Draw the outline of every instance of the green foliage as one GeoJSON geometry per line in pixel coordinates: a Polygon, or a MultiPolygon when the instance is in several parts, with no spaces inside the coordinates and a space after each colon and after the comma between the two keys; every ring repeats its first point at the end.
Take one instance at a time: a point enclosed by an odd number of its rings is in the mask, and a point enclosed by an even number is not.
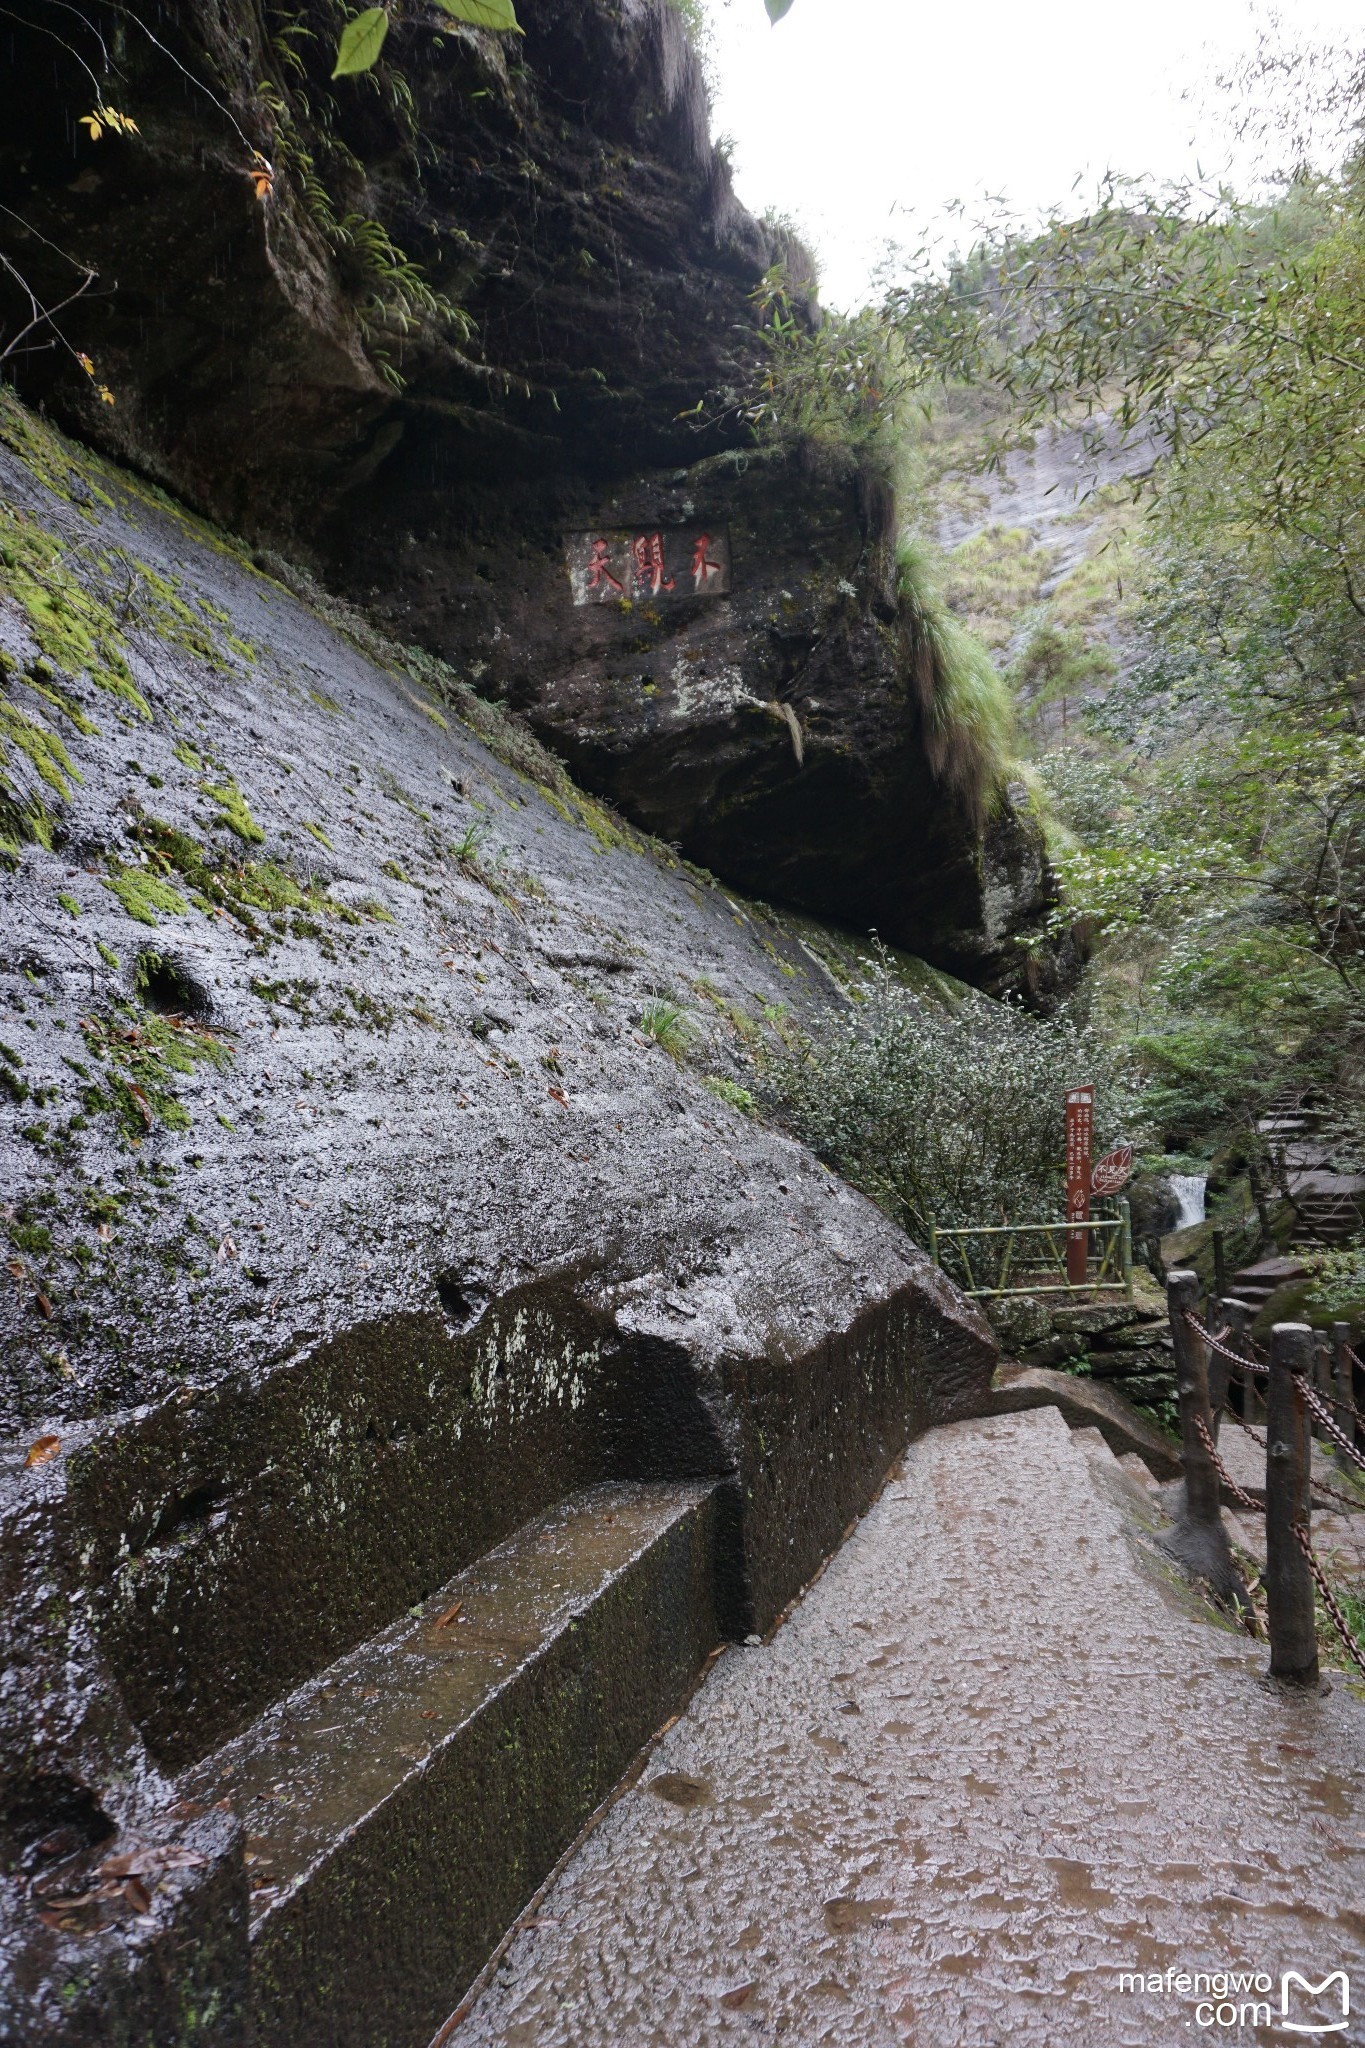
{"type": "Polygon", "coordinates": [[[1067,722],[1067,706],[1115,676],[1118,664],[1110,647],[1089,641],[1081,630],[1047,622],[1035,628],[1008,672],[1013,686],[1037,710],[1056,702],[1062,706],[1064,727],[1067,722]]]}
{"type": "Polygon", "coordinates": [[[920,1244],[927,1244],[931,1218],[941,1227],[1004,1221],[1049,1220],[1062,1214],[1063,1095],[1068,1085],[1095,1083],[1097,1134],[1102,1146],[1139,1135],[1139,1107],[1132,1080],[1098,1031],[1073,1019],[1036,1020],[1013,1008],[972,996],[952,1014],[908,992],[884,951],[867,960],[860,1000],[766,1057],[768,1078],[796,1133],[823,1158],[880,1203],[920,1244]]]}
{"type": "Polygon", "coordinates": [[[680,1005],[664,997],[654,997],[643,1005],[640,1020],[640,1030],[650,1039],[666,1052],[677,1056],[684,1050],[691,1036],[692,1028],[687,1014],[680,1005]]]}
{"type": "MultiPolygon", "coordinates": [[[[382,51],[396,6],[396,0],[389,0],[389,5],[366,8],[347,22],[339,39],[332,79],[366,73],[374,67],[382,51]]],[[[512,0],[434,0],[434,4],[450,18],[462,24],[501,33],[521,33],[512,0]]]]}
{"type": "Polygon", "coordinates": [[[521,33],[512,0],[435,0],[435,4],[452,18],[465,24],[501,33],[510,32],[521,33]]]}
{"type": "Polygon", "coordinates": [[[1365,1320],[1365,1243],[1356,1243],[1313,1254],[1307,1262],[1315,1281],[1310,1299],[1312,1312],[1322,1319],[1348,1319],[1358,1324],[1365,1320]]]}
{"type": "Polygon", "coordinates": [[[387,35],[389,26],[389,15],[384,7],[370,7],[347,22],[339,40],[335,65],[331,75],[333,79],[369,70],[377,60],[387,35]]]}
{"type": "Polygon", "coordinates": [[[850,315],[827,312],[812,318],[804,289],[814,272],[805,251],[792,239],[786,256],[769,269],[753,296],[766,358],[758,388],[737,408],[761,442],[809,441],[852,450],[870,458],[889,476],[900,454],[902,402],[908,387],[895,334],[874,309],[850,315]],[[809,279],[798,275],[798,265],[807,268],[809,279]]]}
{"type": "Polygon", "coordinates": [[[898,551],[898,591],[907,667],[924,721],[926,751],[934,773],[979,822],[1006,779],[1013,755],[1013,711],[1010,696],[985,649],[954,618],[940,594],[925,543],[907,536],[898,551]]]}
{"type": "Polygon", "coordinates": [[[722,1101],[746,1115],[755,1116],[759,1114],[758,1102],[752,1091],[726,1077],[715,1075],[703,1076],[703,1085],[722,1101]]]}

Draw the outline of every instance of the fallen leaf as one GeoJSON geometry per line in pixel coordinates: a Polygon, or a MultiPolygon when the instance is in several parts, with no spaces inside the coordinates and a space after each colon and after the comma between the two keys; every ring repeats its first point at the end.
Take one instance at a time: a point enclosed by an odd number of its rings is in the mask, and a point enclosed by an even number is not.
{"type": "Polygon", "coordinates": [[[122,1888],[124,1898],[132,1905],[137,1913],[144,1914],[150,1911],[151,1903],[151,1893],[138,1877],[132,1876],[127,1879],[122,1888]]]}
{"type": "Polygon", "coordinates": [[[225,1233],[217,1248],[216,1257],[217,1263],[224,1263],[238,1257],[238,1249],[234,1240],[230,1233],[225,1233]]]}
{"type": "Polygon", "coordinates": [[[757,1981],[755,1980],[733,1989],[720,1997],[719,2004],[727,2010],[740,2010],[748,2004],[757,1990],[757,1981]]]}
{"type": "Polygon", "coordinates": [[[53,1307],[49,1298],[43,1291],[39,1290],[35,1298],[37,1307],[41,1315],[47,1320],[51,1320],[53,1316],[53,1307]]]}
{"type": "Polygon", "coordinates": [[[436,1717],[436,1710],[431,1709],[421,1711],[421,1718],[431,1719],[436,1717]]]}
{"type": "Polygon", "coordinates": [[[60,1447],[59,1436],[50,1434],[41,1436],[32,1444],[25,1458],[25,1467],[30,1468],[43,1464],[56,1455],[60,1447]]]}
{"type": "Polygon", "coordinates": [[[567,1096],[561,1089],[551,1087],[547,1092],[550,1097],[566,1108],[570,1106],[567,1096]]]}
{"type": "Polygon", "coordinates": [[[26,1268],[23,1261],[18,1258],[12,1258],[7,1263],[7,1271],[17,1281],[22,1281],[26,1276],[26,1268]]]}
{"type": "MultiPolygon", "coordinates": [[[[78,1917],[72,1917],[67,1909],[40,1907],[37,1911],[37,1918],[46,1926],[60,1933],[92,1933],[98,1931],[94,1925],[82,1926],[78,1917]]],[[[76,1903],[81,1904],[88,1903],[84,1900],[76,1903]]]]}
{"type": "Polygon", "coordinates": [[[152,1109],[144,1092],[136,1084],[128,1083],[128,1090],[137,1105],[146,1127],[150,1128],[154,1120],[152,1109]]]}
{"type": "Polygon", "coordinates": [[[457,1600],[436,1619],[434,1626],[439,1629],[447,1626],[453,1622],[459,1614],[462,1608],[462,1600],[457,1600]]]}
{"type": "Polygon", "coordinates": [[[155,1880],[171,1870],[205,1867],[209,1859],[203,1853],[175,1843],[141,1845],[104,1859],[98,1866],[100,1875],[110,1878],[135,1878],[155,1880]]]}
{"type": "Polygon", "coordinates": [[[113,1235],[112,1226],[107,1222],[102,1222],[97,1228],[97,1237],[100,1242],[111,1243],[113,1235]]]}
{"type": "Polygon", "coordinates": [[[703,1780],[683,1773],[665,1772],[648,1782],[646,1789],[672,1804],[688,1809],[711,1803],[712,1795],[710,1786],[703,1780]]]}

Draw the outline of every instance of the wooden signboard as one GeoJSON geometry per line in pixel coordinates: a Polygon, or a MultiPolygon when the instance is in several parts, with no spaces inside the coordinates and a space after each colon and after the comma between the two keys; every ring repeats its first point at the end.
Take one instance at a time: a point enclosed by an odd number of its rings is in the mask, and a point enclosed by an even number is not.
{"type": "MultiPolygon", "coordinates": [[[[1090,1210],[1095,1089],[1091,1084],[1066,1091],[1065,1103],[1066,1215],[1068,1223],[1089,1222],[1090,1210]]],[[[1084,1285],[1086,1279],[1090,1232],[1086,1230],[1069,1230],[1067,1234],[1067,1281],[1074,1286],[1084,1285]]]]}
{"type": "Polygon", "coordinates": [[[1125,1144],[1114,1149],[1095,1163],[1091,1178],[1092,1193],[1097,1196],[1108,1197],[1118,1194],[1132,1175],[1134,1153],[1132,1144],[1125,1144]]]}
{"type": "Polygon", "coordinates": [[[574,604],[668,603],[727,594],[731,587],[731,555],[728,531],[721,526],[681,528],[595,529],[565,535],[565,558],[574,604]]]}

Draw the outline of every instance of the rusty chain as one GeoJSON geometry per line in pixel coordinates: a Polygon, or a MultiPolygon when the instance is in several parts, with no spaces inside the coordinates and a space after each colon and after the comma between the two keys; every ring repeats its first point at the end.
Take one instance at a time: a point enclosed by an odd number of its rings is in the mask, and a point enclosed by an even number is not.
{"type": "Polygon", "coordinates": [[[1184,1311],[1184,1318],[1191,1331],[1213,1351],[1243,1369],[1262,1374],[1268,1371],[1268,1366],[1258,1358],[1235,1351],[1202,1325],[1192,1312],[1184,1311]]]}
{"type": "Polygon", "coordinates": [[[1306,1404],[1338,1446],[1358,1468],[1365,1471],[1365,1458],[1343,1431],[1314,1387],[1309,1382],[1298,1375],[1293,1375],[1293,1382],[1306,1404]]]}
{"type": "MultiPolygon", "coordinates": [[[[1292,1525],[1324,1606],[1348,1655],[1361,1673],[1365,1677],[1365,1656],[1350,1629],[1314,1549],[1309,1529],[1305,1524],[1296,1522],[1292,1525]]],[[[1233,1480],[1219,1454],[1203,1418],[1195,1415],[1194,1420],[1197,1432],[1222,1482],[1233,1496],[1252,1512],[1264,1516],[1266,1505],[1257,1502],[1233,1480]]]]}
{"type": "Polygon", "coordinates": [[[1193,1419],[1199,1437],[1222,1482],[1233,1496],[1253,1513],[1264,1515],[1266,1511],[1263,1503],[1258,1503],[1233,1480],[1218,1452],[1213,1439],[1202,1417],[1196,1414],[1193,1419]]]}
{"type": "MultiPolygon", "coordinates": [[[[1185,1310],[1185,1320],[1193,1332],[1212,1349],[1239,1368],[1239,1376],[1245,1385],[1248,1373],[1265,1377],[1270,1367],[1258,1358],[1251,1358],[1235,1352],[1205,1328],[1191,1312],[1185,1310]]],[[[1333,1408],[1343,1409],[1365,1428],[1365,1414],[1347,1398],[1334,1392],[1331,1398],[1333,1408]]],[[[1364,1470],[1365,1464],[1351,1444],[1333,1427],[1334,1438],[1364,1470]]],[[[1331,1428],[1331,1421],[1316,1398],[1311,1404],[1321,1420],[1331,1428]]],[[[1362,1364],[1350,1346],[1346,1346],[1347,1354],[1357,1364],[1362,1364]]],[[[1300,1385],[1308,1384],[1297,1380],[1300,1385]]]]}
{"type": "MultiPolygon", "coordinates": [[[[1349,1627],[1314,1548],[1308,1526],[1296,1521],[1292,1526],[1323,1605],[1350,1660],[1365,1678],[1365,1654],[1349,1627]]],[[[1365,1461],[1332,1416],[1314,1386],[1296,1374],[1292,1383],[1334,1441],[1364,1471],[1365,1461]]],[[[1198,1435],[1224,1487],[1251,1512],[1264,1515],[1267,1510],[1233,1480],[1201,1415],[1193,1418],[1198,1435]]],[[[1186,1311],[1186,1322],[1198,1337],[1237,1366],[1242,1374],[1259,1369],[1253,1361],[1231,1350],[1186,1311]]],[[[1314,1489],[1355,1509],[1361,1504],[1318,1482],[1310,1481],[1314,1489]]],[[[1243,1418],[1232,1417],[1264,1449],[1267,1444],[1243,1418]]],[[[1342,1402],[1358,1420],[1365,1421],[1350,1402],[1342,1402]]],[[[1355,1364],[1362,1363],[1348,1346],[1347,1350],[1355,1364]]]]}
{"type": "MultiPolygon", "coordinates": [[[[1314,1495],[1321,1495],[1355,1512],[1365,1509],[1365,1500],[1346,1495],[1315,1476],[1309,1481],[1314,1495]]],[[[1249,1436],[1259,1449],[1269,1454],[1266,1437],[1243,1418],[1228,1410],[1225,1415],[1249,1436]]]]}
{"type": "Polygon", "coordinates": [[[1303,1523],[1295,1522],[1293,1528],[1323,1603],[1349,1656],[1363,1676],[1365,1676],[1365,1656],[1350,1629],[1316,1555],[1308,1528],[1303,1523]]]}

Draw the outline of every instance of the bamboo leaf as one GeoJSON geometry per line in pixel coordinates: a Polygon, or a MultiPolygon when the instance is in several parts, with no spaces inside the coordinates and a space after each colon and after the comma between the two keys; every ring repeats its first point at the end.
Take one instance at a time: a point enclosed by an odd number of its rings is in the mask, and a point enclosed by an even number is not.
{"type": "Polygon", "coordinates": [[[793,0],[765,0],[766,10],[770,20],[774,25],[784,17],[791,7],[793,0]]]}

